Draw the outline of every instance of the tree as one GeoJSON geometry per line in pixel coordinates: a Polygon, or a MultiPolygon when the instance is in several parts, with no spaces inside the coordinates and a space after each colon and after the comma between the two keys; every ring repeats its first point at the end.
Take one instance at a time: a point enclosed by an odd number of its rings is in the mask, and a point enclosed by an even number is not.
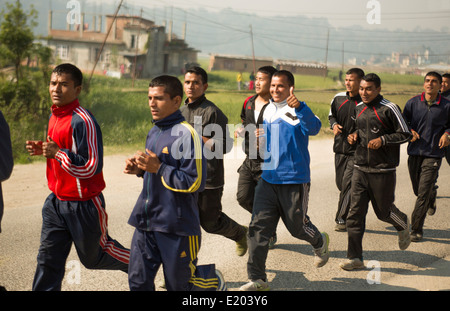
{"type": "Polygon", "coordinates": [[[15,4],[6,3],[7,8],[6,12],[2,11],[0,15],[0,59],[4,65],[13,65],[15,68],[15,74],[16,82],[18,83],[22,77],[21,64],[24,59],[29,56],[33,48],[34,35],[32,29],[37,26],[36,17],[37,19],[37,12],[32,5],[29,13],[24,12],[20,0],[16,0],[15,4]]]}

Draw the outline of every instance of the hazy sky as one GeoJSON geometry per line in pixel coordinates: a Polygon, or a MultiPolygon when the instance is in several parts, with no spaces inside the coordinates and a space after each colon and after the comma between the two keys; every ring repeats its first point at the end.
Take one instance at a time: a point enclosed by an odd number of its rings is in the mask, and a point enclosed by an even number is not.
{"type": "MultiPolygon", "coordinates": [[[[450,0],[444,0],[226,0],[222,1],[216,0],[124,0],[121,14],[127,14],[127,3],[139,7],[146,8],[148,13],[152,8],[171,7],[175,9],[203,8],[210,11],[219,11],[226,8],[230,8],[243,14],[256,14],[262,16],[272,16],[305,15],[309,17],[326,18],[333,27],[351,26],[357,26],[370,29],[381,29],[394,30],[401,29],[410,31],[419,26],[423,29],[444,30],[450,34],[450,0]],[[368,17],[374,9],[373,3],[378,3],[380,7],[379,23],[368,23],[368,17]]],[[[57,4],[64,6],[72,1],[78,1],[81,5],[82,12],[85,4],[93,4],[100,9],[106,4],[118,5],[121,0],[39,0],[45,8],[57,4]]],[[[12,2],[16,0],[0,0],[0,9],[5,2],[12,2]]],[[[135,15],[140,12],[130,12],[135,15]]],[[[36,5],[37,1],[32,1],[36,5]]],[[[110,14],[114,12],[104,12],[110,14]]]]}
{"type": "MultiPolygon", "coordinates": [[[[330,24],[336,27],[357,25],[362,27],[381,28],[413,30],[417,26],[439,30],[447,23],[450,25],[450,0],[444,0],[323,0],[319,1],[309,0],[228,0],[224,1],[210,0],[192,0],[188,1],[182,0],[125,0],[124,3],[132,3],[139,6],[150,7],[172,6],[184,9],[202,7],[208,10],[218,10],[229,7],[244,13],[254,13],[260,15],[306,15],[310,17],[321,17],[329,19],[330,24]],[[367,17],[374,8],[372,3],[380,3],[380,23],[369,24],[367,17]]],[[[84,0],[91,2],[114,2],[118,4],[120,0],[84,0]]]]}

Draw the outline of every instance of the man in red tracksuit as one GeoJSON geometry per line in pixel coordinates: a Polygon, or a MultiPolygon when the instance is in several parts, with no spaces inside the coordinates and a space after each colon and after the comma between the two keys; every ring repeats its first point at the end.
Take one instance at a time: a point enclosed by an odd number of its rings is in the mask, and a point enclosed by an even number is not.
{"type": "Polygon", "coordinates": [[[102,172],[103,160],[102,134],[100,128],[92,114],[81,106],[78,101],[82,83],[82,73],[78,68],[70,64],[62,64],[53,69],[49,89],[50,95],[53,103],[51,116],[49,121],[47,141],[27,141],[27,149],[31,155],[44,155],[47,159],[47,176],[49,188],[52,192],[45,201],[42,212],[43,220],[41,235],[41,242],[37,259],[38,264],[33,283],[33,290],[60,290],[65,270],[65,263],[73,242],[81,261],[87,269],[104,269],[128,271],[129,251],[108,235],[105,201],[102,194],[105,184],[102,172]]]}

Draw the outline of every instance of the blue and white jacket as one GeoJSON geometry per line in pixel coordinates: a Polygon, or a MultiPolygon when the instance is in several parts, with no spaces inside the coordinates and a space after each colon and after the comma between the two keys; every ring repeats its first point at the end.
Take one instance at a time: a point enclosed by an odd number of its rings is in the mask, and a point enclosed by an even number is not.
{"type": "Polygon", "coordinates": [[[192,126],[187,123],[179,110],[162,120],[156,121],[154,126],[147,135],[146,148],[156,154],[162,163],[157,173],[151,173],[145,172],[142,191],[136,203],[133,211],[129,219],[129,224],[141,230],[148,231],[155,231],[175,234],[183,236],[201,235],[198,206],[198,193],[204,189],[206,177],[206,162],[202,151],[203,145],[199,136],[192,126]]]}
{"type": "Polygon", "coordinates": [[[264,130],[266,137],[266,146],[263,155],[264,158],[262,178],[269,183],[276,184],[301,184],[310,182],[310,157],[308,147],[309,141],[309,137],[318,134],[322,125],[320,120],[305,103],[300,101],[300,106],[297,108],[292,108],[288,106],[286,101],[279,103],[275,103],[271,99],[264,112],[264,130]]]}

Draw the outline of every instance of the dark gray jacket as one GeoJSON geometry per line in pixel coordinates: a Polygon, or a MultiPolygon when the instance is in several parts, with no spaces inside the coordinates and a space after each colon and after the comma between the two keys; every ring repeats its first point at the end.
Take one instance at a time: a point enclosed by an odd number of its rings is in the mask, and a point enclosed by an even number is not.
{"type": "Polygon", "coordinates": [[[222,111],[213,103],[206,99],[205,95],[190,103],[186,100],[185,104],[180,109],[187,122],[196,129],[200,136],[208,138],[213,138],[215,143],[211,152],[204,148],[204,153],[207,160],[207,164],[206,189],[210,189],[223,187],[224,183],[224,168],[223,159],[225,154],[232,150],[234,140],[230,135],[227,125],[228,119],[222,111]]]}

